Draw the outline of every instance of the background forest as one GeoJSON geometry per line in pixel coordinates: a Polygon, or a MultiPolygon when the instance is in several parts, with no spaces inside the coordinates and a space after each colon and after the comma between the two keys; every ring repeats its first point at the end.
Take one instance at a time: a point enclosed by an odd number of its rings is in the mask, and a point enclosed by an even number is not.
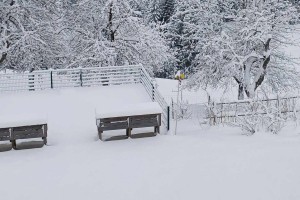
{"type": "Polygon", "coordinates": [[[276,91],[299,86],[297,64],[297,60],[285,53],[285,47],[292,45],[297,45],[300,41],[292,41],[288,35],[298,31],[300,1],[296,0],[185,0],[74,0],[67,1],[56,0],[0,0],[0,70],[26,71],[30,70],[87,67],[96,67],[135,64],[141,63],[156,77],[171,78],[178,69],[185,71],[189,78],[189,87],[228,87],[234,85],[238,87],[240,100],[246,96],[252,98],[255,92],[263,83],[276,91]]]}

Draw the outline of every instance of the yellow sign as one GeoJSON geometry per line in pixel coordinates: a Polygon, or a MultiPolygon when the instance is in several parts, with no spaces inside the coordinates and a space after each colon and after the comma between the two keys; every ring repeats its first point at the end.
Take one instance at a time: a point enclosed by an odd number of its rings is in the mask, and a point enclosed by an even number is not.
{"type": "Polygon", "coordinates": [[[185,74],[180,70],[176,73],[175,78],[177,80],[183,80],[185,78],[185,74]]]}

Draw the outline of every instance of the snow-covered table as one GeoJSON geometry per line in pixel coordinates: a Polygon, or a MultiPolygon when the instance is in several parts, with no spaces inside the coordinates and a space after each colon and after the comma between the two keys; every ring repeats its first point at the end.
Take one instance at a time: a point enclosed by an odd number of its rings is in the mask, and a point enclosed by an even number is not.
{"type": "Polygon", "coordinates": [[[126,129],[126,136],[131,138],[131,132],[133,128],[137,128],[154,127],[154,134],[159,133],[159,128],[161,125],[161,116],[162,110],[158,103],[154,102],[148,102],[150,103],[145,103],[130,105],[123,107],[115,107],[108,112],[104,112],[103,110],[96,110],[96,121],[98,129],[99,138],[102,140],[102,135],[103,131],[126,129]]]}
{"type": "Polygon", "coordinates": [[[23,139],[42,138],[44,142],[44,144],[47,144],[47,121],[45,117],[42,117],[38,115],[6,115],[4,116],[0,116],[0,141],[10,141],[12,142],[12,146],[15,150],[16,148],[16,140],[19,139],[23,139]]]}

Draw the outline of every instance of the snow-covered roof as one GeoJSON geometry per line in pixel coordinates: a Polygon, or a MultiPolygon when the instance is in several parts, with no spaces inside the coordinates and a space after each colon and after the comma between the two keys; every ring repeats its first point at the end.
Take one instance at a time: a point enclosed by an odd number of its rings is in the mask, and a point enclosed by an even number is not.
{"type": "Polygon", "coordinates": [[[135,104],[127,105],[123,105],[119,106],[117,105],[113,108],[108,109],[110,110],[106,110],[100,109],[102,110],[97,109],[96,112],[96,117],[97,119],[102,118],[118,117],[127,116],[138,115],[153,114],[157,114],[162,113],[162,109],[161,108],[157,102],[148,102],[144,103],[135,104]]]}

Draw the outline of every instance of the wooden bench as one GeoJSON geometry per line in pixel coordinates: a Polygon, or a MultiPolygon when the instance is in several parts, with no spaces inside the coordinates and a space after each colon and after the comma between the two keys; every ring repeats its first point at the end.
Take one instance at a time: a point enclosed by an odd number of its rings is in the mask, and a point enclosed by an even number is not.
{"type": "Polygon", "coordinates": [[[127,138],[131,136],[132,129],[137,128],[141,128],[154,127],[154,135],[160,132],[161,120],[161,116],[162,110],[158,103],[154,102],[150,102],[148,103],[143,103],[125,107],[117,108],[117,107],[105,114],[96,114],[96,122],[98,130],[99,139],[102,140],[102,135],[104,131],[108,131],[115,130],[125,129],[127,138]]]}
{"type": "Polygon", "coordinates": [[[16,140],[23,139],[27,139],[42,138],[45,145],[47,144],[47,124],[42,124],[38,125],[34,125],[20,126],[5,128],[0,128],[0,141],[10,141],[12,144],[12,146],[15,150],[16,148],[16,140]]]}
{"type": "Polygon", "coordinates": [[[5,119],[3,118],[0,123],[0,141],[9,141],[12,143],[12,147],[16,150],[16,140],[27,139],[42,138],[45,145],[47,144],[47,129],[48,129],[46,120],[31,116],[2,116],[6,118],[5,119]]]}
{"type": "Polygon", "coordinates": [[[104,131],[116,130],[125,129],[126,131],[126,135],[127,137],[131,137],[131,132],[133,128],[139,128],[154,127],[154,133],[155,135],[160,132],[161,120],[161,114],[159,113],[157,114],[153,114],[137,115],[129,116],[115,117],[103,118],[97,119],[97,123],[99,139],[102,140],[102,135],[104,131]]]}

